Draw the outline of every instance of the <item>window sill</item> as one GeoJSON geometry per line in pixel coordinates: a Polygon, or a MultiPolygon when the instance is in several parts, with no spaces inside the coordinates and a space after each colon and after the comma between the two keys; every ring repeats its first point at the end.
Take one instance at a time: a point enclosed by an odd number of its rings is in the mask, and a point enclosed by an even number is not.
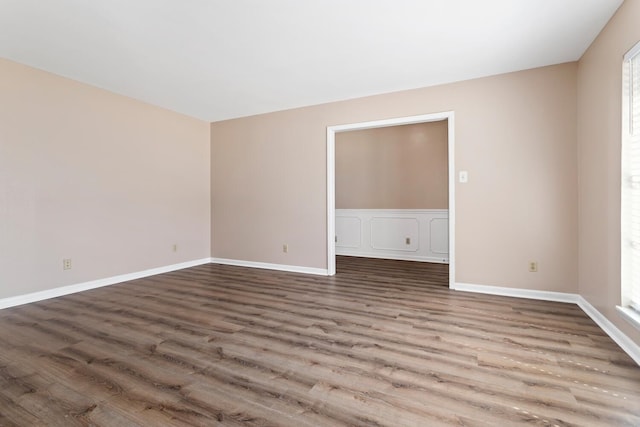
{"type": "Polygon", "coordinates": [[[636,328],[640,330],[640,313],[628,307],[615,306],[616,308],[625,320],[631,324],[636,328]]]}

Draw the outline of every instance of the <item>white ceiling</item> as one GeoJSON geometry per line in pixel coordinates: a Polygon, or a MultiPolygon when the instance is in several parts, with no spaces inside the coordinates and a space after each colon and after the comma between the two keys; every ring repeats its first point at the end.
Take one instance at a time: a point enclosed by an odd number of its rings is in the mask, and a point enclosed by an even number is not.
{"type": "Polygon", "coordinates": [[[456,81],[578,60],[623,0],[0,0],[0,56],[208,121],[212,121],[456,81]]]}

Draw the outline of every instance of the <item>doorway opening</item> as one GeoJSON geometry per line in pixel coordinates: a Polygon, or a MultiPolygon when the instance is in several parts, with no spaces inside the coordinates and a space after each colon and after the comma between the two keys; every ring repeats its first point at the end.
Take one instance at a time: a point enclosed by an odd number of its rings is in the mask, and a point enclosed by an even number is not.
{"type": "Polygon", "coordinates": [[[336,227],[336,197],[335,178],[336,168],[335,147],[336,133],[352,131],[431,122],[440,121],[446,121],[448,132],[447,148],[448,158],[448,231],[449,265],[449,287],[451,288],[455,282],[455,183],[454,150],[455,145],[454,124],[454,111],[374,121],[332,126],[327,127],[327,253],[328,261],[327,265],[328,275],[336,275],[336,247],[335,243],[336,227]]]}

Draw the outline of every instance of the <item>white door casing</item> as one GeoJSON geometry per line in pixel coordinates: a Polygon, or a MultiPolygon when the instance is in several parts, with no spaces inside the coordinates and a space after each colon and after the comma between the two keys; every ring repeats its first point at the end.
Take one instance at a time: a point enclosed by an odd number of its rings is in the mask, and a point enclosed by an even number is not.
{"type": "Polygon", "coordinates": [[[448,124],[448,196],[449,204],[448,208],[449,214],[448,240],[449,254],[449,286],[455,283],[455,183],[455,123],[453,111],[381,120],[331,126],[327,126],[327,263],[328,275],[335,275],[336,271],[335,258],[336,254],[335,245],[335,165],[335,134],[340,132],[386,127],[447,120],[448,124]]]}

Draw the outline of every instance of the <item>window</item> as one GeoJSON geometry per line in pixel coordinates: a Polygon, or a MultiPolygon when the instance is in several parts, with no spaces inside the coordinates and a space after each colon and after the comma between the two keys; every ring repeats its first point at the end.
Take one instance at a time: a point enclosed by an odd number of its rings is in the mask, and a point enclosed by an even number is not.
{"type": "Polygon", "coordinates": [[[622,305],[619,309],[631,323],[640,328],[640,43],[638,43],[624,56],[623,63],[622,148],[622,204],[621,209],[622,227],[621,232],[622,240],[621,244],[622,262],[622,305]]]}

